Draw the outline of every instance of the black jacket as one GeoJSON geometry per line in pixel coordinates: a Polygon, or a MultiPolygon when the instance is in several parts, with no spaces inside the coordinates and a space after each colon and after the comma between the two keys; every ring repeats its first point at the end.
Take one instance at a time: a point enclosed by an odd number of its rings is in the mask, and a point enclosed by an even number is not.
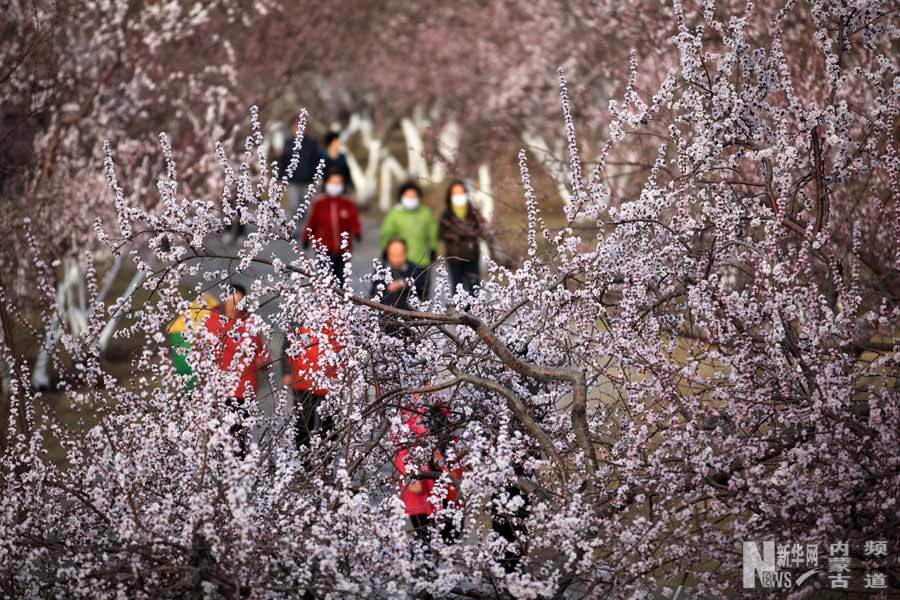
{"type": "Polygon", "coordinates": [[[324,173],[327,177],[328,173],[333,170],[337,170],[342,173],[346,186],[347,190],[351,191],[355,189],[346,157],[344,153],[340,153],[336,159],[331,158],[327,151],[321,154],[321,159],[324,160],[324,173]]]}
{"type": "Polygon", "coordinates": [[[441,217],[439,224],[439,239],[445,243],[445,254],[448,260],[459,259],[478,263],[480,256],[478,239],[486,237],[486,229],[483,219],[474,207],[470,205],[465,219],[460,219],[451,208],[447,207],[441,217]]]}
{"type": "MultiPolygon", "coordinates": [[[[293,184],[309,184],[313,182],[316,170],[321,154],[320,148],[316,140],[310,136],[305,136],[301,145],[299,157],[299,162],[289,182],[293,184]]],[[[278,164],[279,176],[282,177],[286,174],[288,166],[291,160],[295,138],[294,136],[290,136],[285,142],[284,148],[278,164]]]]}
{"type": "Polygon", "coordinates": [[[384,284],[385,289],[381,304],[406,310],[410,310],[409,299],[410,295],[415,289],[414,285],[408,284],[401,289],[393,292],[387,290],[387,286],[397,279],[410,280],[414,279],[414,272],[411,266],[407,265],[405,270],[391,268],[389,281],[384,278],[373,277],[373,281],[371,295],[375,296],[378,284],[384,284]]]}

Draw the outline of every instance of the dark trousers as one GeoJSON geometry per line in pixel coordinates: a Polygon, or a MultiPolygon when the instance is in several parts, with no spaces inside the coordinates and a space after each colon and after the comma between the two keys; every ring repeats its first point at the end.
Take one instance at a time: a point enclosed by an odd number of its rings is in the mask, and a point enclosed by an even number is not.
{"type": "MultiPolygon", "coordinates": [[[[436,527],[436,520],[433,515],[420,514],[418,515],[409,515],[413,528],[413,532],[419,540],[426,544],[430,544],[433,529],[436,527]]],[[[439,533],[443,541],[448,545],[456,543],[461,536],[461,531],[455,527],[451,519],[441,520],[439,533]]]]}
{"type": "Polygon", "coordinates": [[[241,220],[241,216],[236,216],[230,227],[230,232],[234,237],[236,242],[240,238],[245,236],[246,232],[246,228],[244,224],[241,220]]]}
{"type": "Polygon", "coordinates": [[[464,290],[470,294],[474,294],[474,290],[480,283],[480,273],[478,261],[471,261],[451,258],[446,262],[451,290],[451,294],[456,292],[457,285],[461,284],[464,290]]]}
{"type": "Polygon", "coordinates": [[[329,254],[331,265],[331,270],[338,282],[340,286],[344,286],[345,276],[345,266],[342,254],[329,254]]]}
{"type": "Polygon", "coordinates": [[[431,273],[429,268],[411,263],[412,277],[413,277],[416,293],[420,300],[426,300],[430,294],[430,277],[431,273]]]}
{"type": "Polygon", "coordinates": [[[501,564],[507,573],[515,571],[521,561],[523,554],[523,544],[528,535],[528,531],[524,521],[528,517],[530,501],[528,495],[522,492],[518,486],[509,486],[505,489],[510,496],[520,496],[525,501],[514,514],[503,514],[492,511],[491,520],[492,530],[511,544],[516,544],[505,551],[501,564]]]}
{"type": "Polygon", "coordinates": [[[321,435],[327,434],[333,427],[333,419],[329,417],[321,418],[318,412],[318,406],[322,398],[311,391],[294,390],[295,432],[295,445],[298,450],[309,444],[312,432],[317,432],[321,435]]]}
{"type": "Polygon", "coordinates": [[[413,527],[413,533],[424,543],[429,543],[431,538],[431,527],[433,523],[431,516],[424,514],[419,514],[415,515],[409,515],[409,517],[413,527]]]}
{"type": "Polygon", "coordinates": [[[249,411],[243,398],[230,397],[225,400],[225,406],[227,411],[234,415],[235,419],[235,423],[229,429],[229,433],[235,446],[235,454],[241,461],[245,458],[249,447],[248,432],[245,422],[249,416],[249,411]]]}

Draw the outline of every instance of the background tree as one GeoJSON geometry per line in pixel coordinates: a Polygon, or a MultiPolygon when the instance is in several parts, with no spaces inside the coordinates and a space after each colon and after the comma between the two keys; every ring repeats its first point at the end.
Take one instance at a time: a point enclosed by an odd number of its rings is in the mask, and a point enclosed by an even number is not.
{"type": "MultiPolygon", "coordinates": [[[[900,410],[898,324],[898,210],[896,14],[891,3],[787,5],[773,14],[750,6],[731,12],[706,3],[698,14],[672,7],[674,66],[650,94],[640,90],[640,65],[634,60],[620,98],[611,107],[595,171],[582,162],[567,82],[559,78],[569,159],[570,200],[558,216],[541,210],[525,151],[519,154],[528,235],[525,259],[515,270],[494,265],[479,295],[392,309],[333,285],[325,258],[303,254],[280,210],[280,182],[271,178],[256,109],[240,166],[233,169],[221,145],[222,198],[184,187],[164,136],[165,171],[158,179],[160,211],[147,211],[129,200],[111,175],[119,222],[101,238],[116,252],[146,239],[147,255],[133,254],[153,293],[119,334],[148,337],[127,388],[103,369],[91,337],[63,336],[88,386],[68,388],[73,403],[101,417],[95,427],[66,427],[38,411],[24,380],[13,378],[12,400],[38,435],[27,438],[14,428],[1,463],[0,580],[10,596],[125,594],[138,597],[263,596],[389,597],[454,591],[473,597],[558,597],[567,591],[591,597],[623,597],[681,585],[697,596],[740,596],[740,542],[767,539],[818,544],[847,540],[855,566],[883,573],[888,587],[899,588],[896,562],[863,555],[865,540],[883,540],[897,548],[900,410]],[[336,428],[298,453],[283,433],[292,408],[283,392],[272,392],[271,413],[254,409],[252,422],[260,432],[247,460],[239,461],[226,441],[233,418],[220,403],[232,383],[207,352],[190,355],[197,386],[186,393],[158,342],[165,322],[190,308],[180,286],[190,285],[197,295],[238,272],[256,275],[247,306],[278,304],[263,333],[287,333],[289,352],[305,342],[296,332],[301,319],[320,336],[327,322],[340,324],[340,350],[325,348],[323,361],[341,368],[342,378],[322,382],[332,392],[322,406],[336,428]],[[447,406],[456,425],[448,459],[464,461],[463,504],[443,513],[466,518],[468,538],[448,548],[436,535],[430,552],[405,533],[394,474],[385,472],[399,439],[409,439],[401,415],[425,405],[447,406]],[[607,161],[618,152],[644,153],[652,141],[653,163],[636,193],[614,197],[605,182],[607,161]],[[522,498],[527,493],[519,564],[504,570],[508,541],[479,524],[488,516],[519,514],[522,498]],[[232,255],[215,241],[236,214],[257,229],[232,255]],[[65,453],[60,465],[47,457],[46,439],[58,440],[65,453]],[[292,260],[272,259],[273,243],[291,247],[292,260]],[[404,337],[381,334],[386,320],[409,331],[404,337]],[[788,49],[806,39],[810,56],[788,49]]],[[[798,592],[821,590],[830,582],[819,575],[798,592]]],[[[19,374],[21,362],[6,346],[5,357],[19,374]]],[[[422,461],[431,449],[423,445],[412,453],[422,461]]]]}

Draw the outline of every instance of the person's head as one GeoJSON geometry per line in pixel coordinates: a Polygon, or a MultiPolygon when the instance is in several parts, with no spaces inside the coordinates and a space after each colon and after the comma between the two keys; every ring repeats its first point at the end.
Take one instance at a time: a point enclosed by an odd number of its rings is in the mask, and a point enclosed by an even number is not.
{"type": "Polygon", "coordinates": [[[413,181],[406,181],[399,189],[398,195],[401,205],[408,210],[413,210],[418,207],[423,196],[422,190],[418,184],[413,181]]]}
{"type": "Polygon", "coordinates": [[[323,182],[323,191],[329,196],[339,196],[344,193],[345,187],[344,174],[338,169],[330,169],[326,175],[323,182]]]}
{"type": "Polygon", "coordinates": [[[323,141],[327,152],[332,158],[336,158],[341,152],[342,148],[340,134],[334,131],[330,131],[325,136],[323,141]]]}
{"type": "Polygon", "coordinates": [[[429,435],[435,445],[435,449],[440,451],[437,456],[439,457],[444,453],[450,441],[452,434],[452,428],[447,411],[444,407],[437,405],[431,405],[428,409],[425,415],[425,420],[429,435]]]}
{"type": "Polygon", "coordinates": [[[231,284],[232,291],[225,299],[223,303],[223,308],[225,315],[232,318],[236,316],[238,311],[237,306],[246,295],[246,288],[239,284],[231,284]]]}
{"type": "Polygon", "coordinates": [[[388,243],[385,250],[385,255],[388,262],[391,267],[397,269],[403,269],[407,262],[407,246],[405,241],[400,238],[393,238],[388,243]]]}
{"type": "Polygon", "coordinates": [[[465,183],[460,180],[454,180],[448,185],[446,196],[447,207],[458,206],[464,206],[468,205],[469,201],[467,189],[465,183]]]}

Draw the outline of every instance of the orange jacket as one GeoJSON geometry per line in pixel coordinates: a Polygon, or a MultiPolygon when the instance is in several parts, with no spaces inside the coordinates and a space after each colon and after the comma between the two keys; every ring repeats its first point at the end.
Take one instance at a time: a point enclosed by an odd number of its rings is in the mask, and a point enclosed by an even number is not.
{"type": "Polygon", "coordinates": [[[206,329],[216,337],[216,344],[213,348],[219,368],[223,371],[234,369],[241,369],[241,376],[233,396],[240,399],[244,398],[248,389],[252,389],[254,394],[258,391],[259,383],[258,375],[260,368],[268,361],[261,335],[251,333],[247,322],[249,317],[245,312],[232,319],[227,318],[222,311],[217,309],[212,311],[205,323],[206,329]],[[235,363],[234,359],[240,348],[245,354],[240,355],[239,363],[235,363]],[[242,346],[249,337],[249,342],[247,347],[242,346]]]}
{"type": "MultiPolygon", "coordinates": [[[[314,377],[323,373],[328,379],[335,379],[338,375],[338,369],[333,366],[322,366],[321,361],[320,343],[318,338],[312,333],[308,327],[301,327],[299,333],[304,336],[308,336],[310,343],[294,357],[287,356],[290,367],[292,378],[292,385],[295,390],[302,391],[311,391],[318,396],[326,396],[329,390],[322,388],[314,388],[314,377]]],[[[330,323],[324,327],[323,331],[334,352],[341,351],[330,323]]]]}

